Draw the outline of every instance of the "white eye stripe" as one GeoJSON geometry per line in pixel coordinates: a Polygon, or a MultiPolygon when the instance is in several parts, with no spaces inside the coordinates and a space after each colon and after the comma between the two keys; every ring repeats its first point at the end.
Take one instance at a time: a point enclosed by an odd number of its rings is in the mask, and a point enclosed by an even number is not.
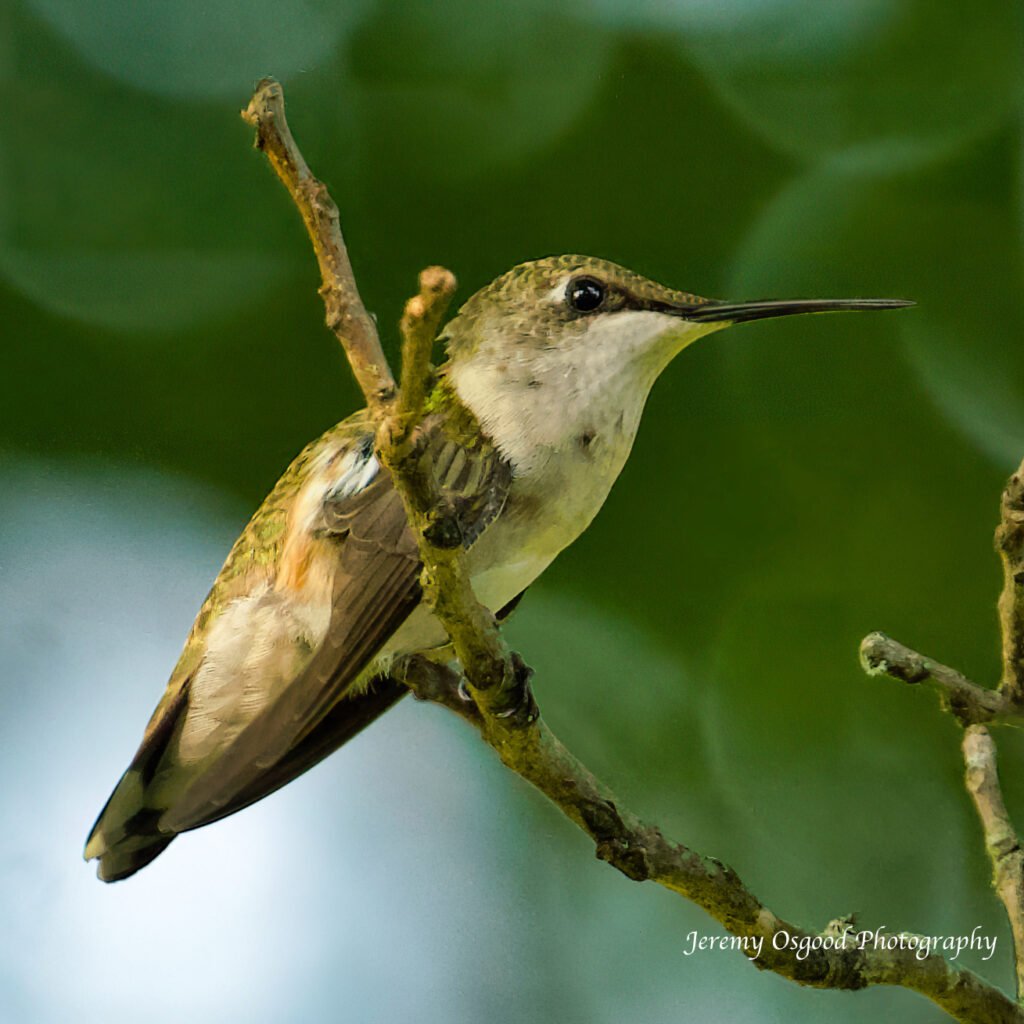
{"type": "Polygon", "coordinates": [[[572,280],[573,275],[567,273],[545,296],[546,301],[555,304],[563,303],[566,299],[566,293],[569,282],[572,280]]]}

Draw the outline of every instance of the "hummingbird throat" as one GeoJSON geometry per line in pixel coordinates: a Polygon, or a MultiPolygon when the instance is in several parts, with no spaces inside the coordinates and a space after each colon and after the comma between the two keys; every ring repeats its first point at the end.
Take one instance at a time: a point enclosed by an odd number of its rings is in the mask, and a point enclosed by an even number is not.
{"type": "Polygon", "coordinates": [[[482,428],[520,474],[528,474],[561,453],[575,458],[581,439],[589,438],[588,448],[617,448],[623,463],[633,443],[643,406],[654,382],[673,357],[698,338],[725,325],[689,322],[662,312],[624,310],[593,318],[583,329],[546,344],[546,339],[485,337],[471,359],[453,359],[445,371],[457,395],[478,420],[482,428]]]}

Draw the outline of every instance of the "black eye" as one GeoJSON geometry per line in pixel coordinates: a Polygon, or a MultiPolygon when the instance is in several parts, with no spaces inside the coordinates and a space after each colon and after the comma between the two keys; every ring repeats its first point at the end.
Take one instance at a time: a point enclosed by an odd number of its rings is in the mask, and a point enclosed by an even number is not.
{"type": "Polygon", "coordinates": [[[571,307],[578,312],[587,313],[595,311],[604,302],[606,291],[605,286],[599,281],[591,277],[579,277],[570,282],[567,289],[567,299],[571,307]]]}

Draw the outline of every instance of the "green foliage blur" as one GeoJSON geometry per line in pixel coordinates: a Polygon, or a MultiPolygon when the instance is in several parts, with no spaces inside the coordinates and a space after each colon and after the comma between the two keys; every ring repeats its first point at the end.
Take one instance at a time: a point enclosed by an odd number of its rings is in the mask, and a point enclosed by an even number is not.
{"type": "MultiPolygon", "coordinates": [[[[531,592],[508,632],[537,672],[536,691],[552,727],[633,807],[680,840],[730,863],[777,913],[811,927],[856,910],[866,926],[933,934],[998,934],[995,959],[966,961],[999,984],[1012,985],[1008,938],[960,774],[959,732],[928,695],[864,676],[856,663],[859,639],[877,627],[985,682],[998,673],[997,564],[990,547],[1002,481],[1024,456],[1021,154],[1022,30],[1018,3],[978,0],[969,8],[920,0],[520,0],[516,3],[220,0],[0,0],[0,326],[0,449],[11,494],[32,498],[32,472],[70,480],[88,507],[90,472],[149,472],[171,482],[160,522],[186,527],[198,514],[189,489],[200,485],[224,522],[220,551],[303,443],[357,407],[357,392],[322,318],[316,270],[298,218],[237,115],[259,77],[283,80],[293,129],[310,163],[336,196],[361,289],[394,354],[397,316],[421,266],[440,262],[457,272],[462,299],[516,262],[564,251],[608,257],[673,286],[723,298],[890,295],[918,301],[907,313],[803,318],[738,327],[687,350],[655,388],[632,459],[598,521],[531,592]]],[[[683,957],[687,932],[718,928],[667,893],[634,887],[598,863],[573,829],[502,772],[456,722],[432,756],[465,747],[459,766],[487,780],[486,831],[504,854],[477,884],[513,892],[518,910],[506,920],[471,916],[457,925],[505,965],[512,1002],[497,999],[484,958],[440,1011],[424,996],[421,1020],[652,1021],[943,1020],[942,1014],[908,992],[812,993],[759,973],[734,953],[683,957]]],[[[108,712],[102,674],[88,684],[69,673],[51,726],[26,713],[24,729],[73,728],[82,765],[93,755],[86,738],[108,712]]],[[[1000,749],[1008,799],[1024,827],[1021,741],[1005,734],[1000,749]]],[[[0,670],[5,704],[57,684],[40,656],[27,675],[0,670]]],[[[454,827],[434,818],[408,823],[381,805],[393,841],[414,856],[419,837],[454,827]]],[[[302,975],[307,1018],[334,1004],[327,968],[302,975]]],[[[136,712],[110,757],[122,767],[145,720],[136,712]]],[[[372,1021],[378,995],[352,976],[346,989],[372,1021]]],[[[147,711],[165,682],[159,670],[133,682],[147,711]]],[[[147,513],[128,483],[116,497],[126,521],[147,513]]],[[[52,1019],[15,984],[24,1020],[52,1019]]],[[[361,756],[357,744],[333,758],[338,781],[361,756]]],[[[95,805],[74,807],[81,836],[106,792],[95,791],[95,805]]],[[[75,502],[55,529],[75,543],[75,502]]],[[[408,948],[390,947],[398,989],[408,948]]],[[[274,836],[300,859],[305,836],[274,836]]],[[[100,624],[98,645],[127,642],[100,624]]],[[[320,888],[359,884],[327,872],[320,888]]],[[[99,885],[77,864],[75,886],[99,885]]],[[[245,955],[223,967],[244,978],[245,955]]],[[[60,634],[60,599],[47,606],[60,634]]],[[[88,572],[66,582],[88,592],[88,572]]],[[[237,1020],[263,1019],[241,1004],[237,1020]]]]}

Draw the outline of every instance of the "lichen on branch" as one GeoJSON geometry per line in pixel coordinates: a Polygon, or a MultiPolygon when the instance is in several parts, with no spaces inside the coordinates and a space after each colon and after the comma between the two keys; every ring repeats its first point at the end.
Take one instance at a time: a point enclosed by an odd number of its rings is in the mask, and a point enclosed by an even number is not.
{"type": "MultiPolygon", "coordinates": [[[[456,287],[453,274],[436,266],[421,273],[418,294],[408,301],[401,323],[403,361],[400,391],[385,359],[375,325],[362,304],[339,224],[338,210],[323,183],[313,177],[287,126],[281,85],[268,78],[261,82],[242,117],[257,130],[256,146],[265,153],[301,213],[321,270],[326,321],[339,339],[378,427],[378,451],[402,496],[410,523],[418,535],[426,598],[451,639],[462,673],[419,656],[401,660],[392,673],[419,697],[449,708],[476,728],[508,768],[533,785],[594,841],[596,855],[634,881],[652,881],[700,906],[734,936],[763,939],[756,965],[806,986],[856,990],[873,985],[902,986],[925,995],[960,1022],[1024,1024],[1024,1010],[997,987],[933,951],[921,958],[917,949],[862,948],[839,942],[851,924],[843,917],[818,932],[791,924],[764,906],[731,868],[665,837],[659,828],[634,815],[559,741],[543,720],[531,693],[529,668],[504,642],[493,614],[476,600],[461,548],[436,546],[427,535],[437,498],[432,481],[417,473],[409,456],[431,379],[431,355],[437,331],[456,287]],[[777,943],[783,933],[794,942],[777,943]]],[[[986,690],[956,672],[875,633],[865,641],[864,662],[871,672],[886,672],[909,683],[930,682],[942,692],[951,711],[965,724],[1003,720],[1012,708],[1019,716],[1024,656],[1024,596],[1024,495],[1017,477],[1017,491],[1004,504],[1004,533],[999,541],[1008,579],[1001,604],[1007,671],[999,692],[986,690]]],[[[1018,976],[1021,972],[1021,893],[1019,848],[1005,838],[1013,833],[998,786],[990,734],[973,724],[965,740],[969,787],[984,825],[1000,891],[1018,941],[1018,976]]]]}

